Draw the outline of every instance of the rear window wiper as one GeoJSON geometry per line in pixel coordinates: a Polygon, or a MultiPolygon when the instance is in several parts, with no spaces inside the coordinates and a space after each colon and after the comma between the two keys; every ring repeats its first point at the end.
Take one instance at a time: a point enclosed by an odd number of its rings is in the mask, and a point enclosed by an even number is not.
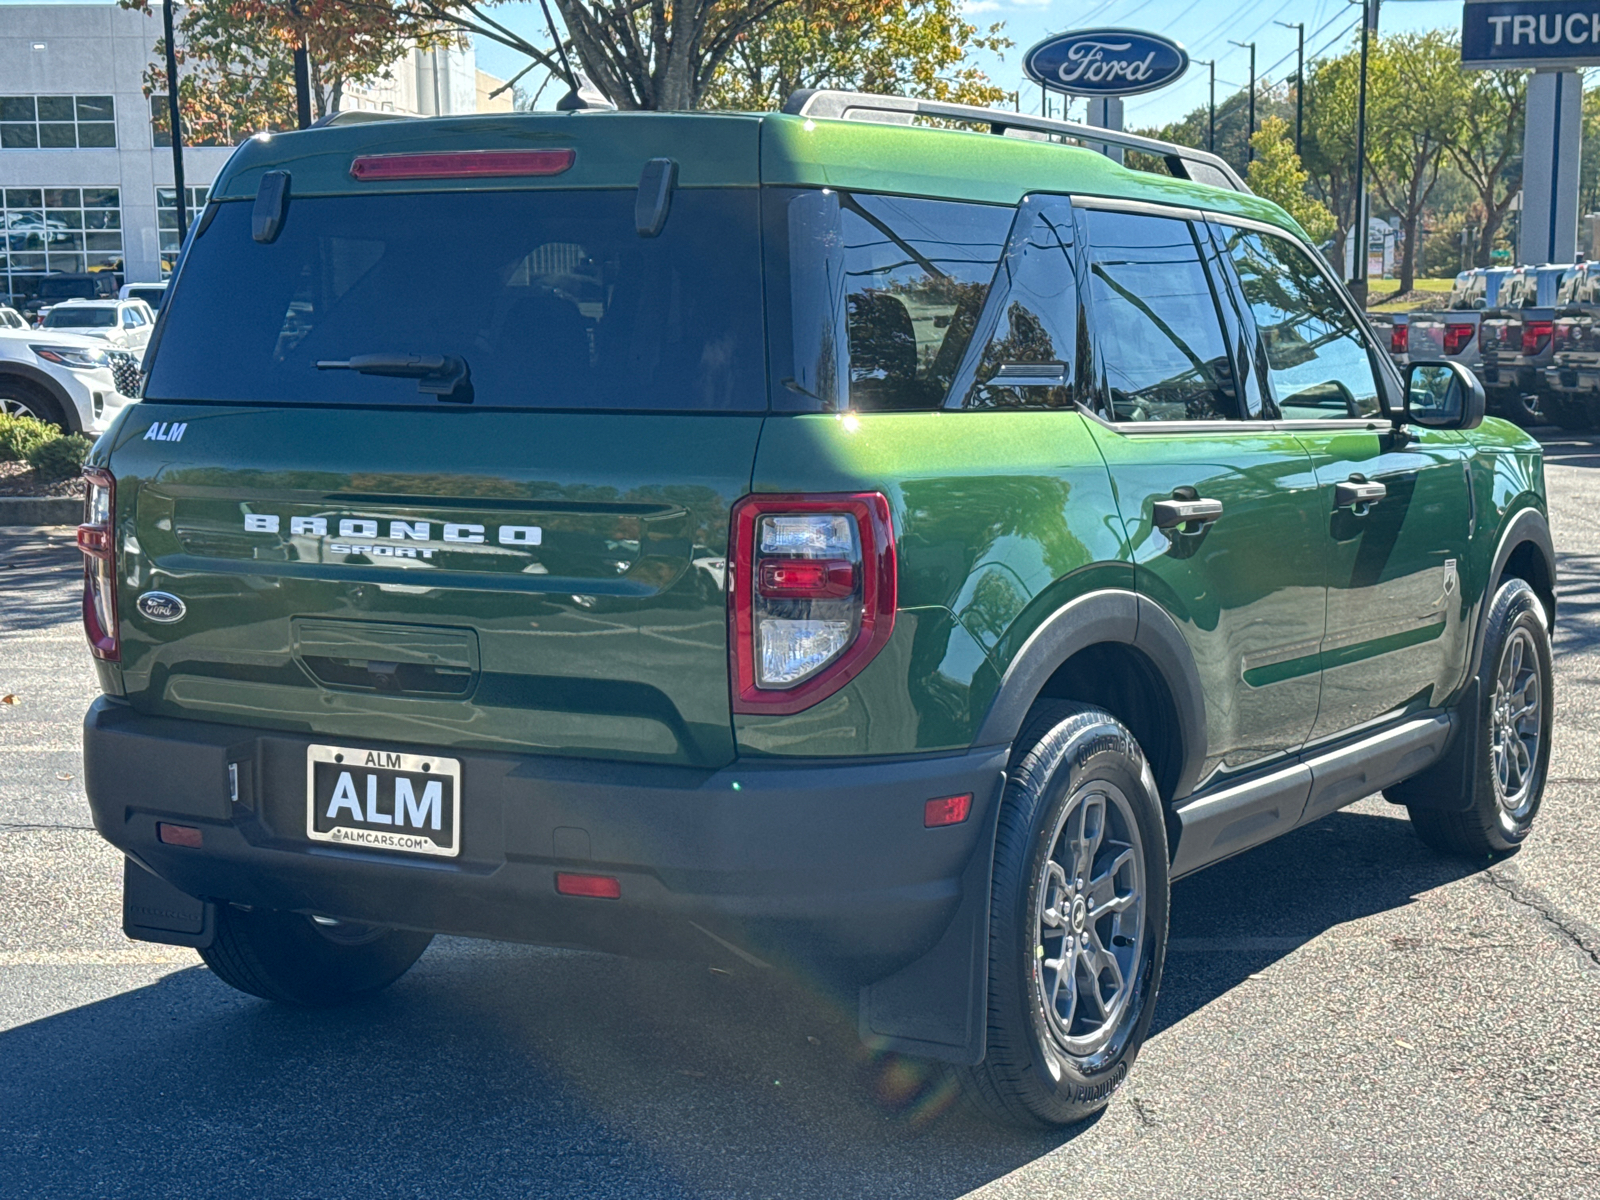
{"type": "Polygon", "coordinates": [[[418,379],[418,392],[436,395],[442,400],[470,403],[474,399],[469,366],[464,359],[456,356],[391,353],[354,355],[345,360],[320,360],[315,363],[317,370],[350,370],[363,374],[418,379]]]}

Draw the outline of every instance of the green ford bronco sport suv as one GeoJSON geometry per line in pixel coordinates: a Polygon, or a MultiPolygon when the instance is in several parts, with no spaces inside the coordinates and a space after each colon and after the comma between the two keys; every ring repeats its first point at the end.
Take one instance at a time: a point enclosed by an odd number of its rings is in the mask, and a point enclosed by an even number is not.
{"type": "Polygon", "coordinates": [[[1059,138],[1083,129],[1014,114],[815,92],[761,115],[582,112],[350,123],[247,141],[217,179],[159,319],[142,396],[97,443],[87,474],[85,621],[104,693],[85,718],[86,784],[98,830],[127,856],[124,921],[129,936],[196,947],[222,981],[273,1001],[321,1005],[385,987],[413,964],[436,933],[779,966],[851,997],[868,1045],[954,1063],[978,1107],[1006,1122],[1069,1123],[1106,1104],[1148,1033],[1163,966],[1171,881],[1385,790],[1430,846],[1483,858],[1515,849],[1537,813],[1550,755],[1554,565],[1538,446],[1510,424],[1483,420],[1483,392],[1456,366],[1412,363],[1408,387],[1300,229],[1209,155],[1121,136],[1167,172],[1140,172],[1059,138]]]}

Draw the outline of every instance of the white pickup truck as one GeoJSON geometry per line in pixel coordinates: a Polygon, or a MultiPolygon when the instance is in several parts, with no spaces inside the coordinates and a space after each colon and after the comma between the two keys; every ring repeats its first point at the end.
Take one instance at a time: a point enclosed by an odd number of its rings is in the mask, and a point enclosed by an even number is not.
{"type": "Polygon", "coordinates": [[[1480,324],[1478,376],[1485,389],[1489,409],[1525,427],[1543,422],[1550,389],[1544,369],[1553,362],[1555,318],[1558,312],[1574,303],[1577,286],[1586,269],[1582,263],[1520,267],[1500,286],[1499,309],[1484,311],[1480,324]]]}

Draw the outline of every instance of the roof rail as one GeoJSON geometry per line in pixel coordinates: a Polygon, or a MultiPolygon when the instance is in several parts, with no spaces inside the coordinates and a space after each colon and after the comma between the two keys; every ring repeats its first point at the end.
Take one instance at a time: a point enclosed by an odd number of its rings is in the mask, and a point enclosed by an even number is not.
{"type": "Polygon", "coordinates": [[[992,133],[1004,135],[1019,131],[1036,134],[1067,136],[1082,141],[1138,151],[1161,158],[1175,177],[1249,194],[1250,188],[1222,158],[1207,152],[1133,134],[1078,123],[949,102],[821,89],[805,89],[794,92],[781,109],[786,114],[806,117],[908,125],[918,116],[987,125],[992,133]]]}

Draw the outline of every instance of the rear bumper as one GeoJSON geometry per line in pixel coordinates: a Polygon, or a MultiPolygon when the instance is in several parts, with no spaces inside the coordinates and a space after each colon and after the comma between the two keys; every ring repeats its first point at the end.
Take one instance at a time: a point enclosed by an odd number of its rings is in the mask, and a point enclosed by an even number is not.
{"type": "Polygon", "coordinates": [[[826,971],[844,983],[877,980],[926,954],[950,928],[964,898],[986,911],[993,819],[1003,781],[1006,748],[914,759],[740,761],[719,771],[546,757],[452,752],[462,763],[462,854],[453,861],[337,848],[305,839],[305,747],[317,738],[138,714],[123,701],[101,698],[85,719],[85,781],[96,827],[108,841],[190,896],[444,933],[598,949],[631,955],[718,958],[731,954],[826,971]],[[599,900],[557,895],[557,870],[607,874],[621,879],[621,899],[599,900]],[[924,801],[961,792],[973,793],[972,813],[961,826],[923,828],[924,801]],[[177,821],[203,829],[203,849],[189,849],[157,841],[157,821],[177,821]],[[229,764],[237,768],[239,800],[230,799],[229,764]]]}

